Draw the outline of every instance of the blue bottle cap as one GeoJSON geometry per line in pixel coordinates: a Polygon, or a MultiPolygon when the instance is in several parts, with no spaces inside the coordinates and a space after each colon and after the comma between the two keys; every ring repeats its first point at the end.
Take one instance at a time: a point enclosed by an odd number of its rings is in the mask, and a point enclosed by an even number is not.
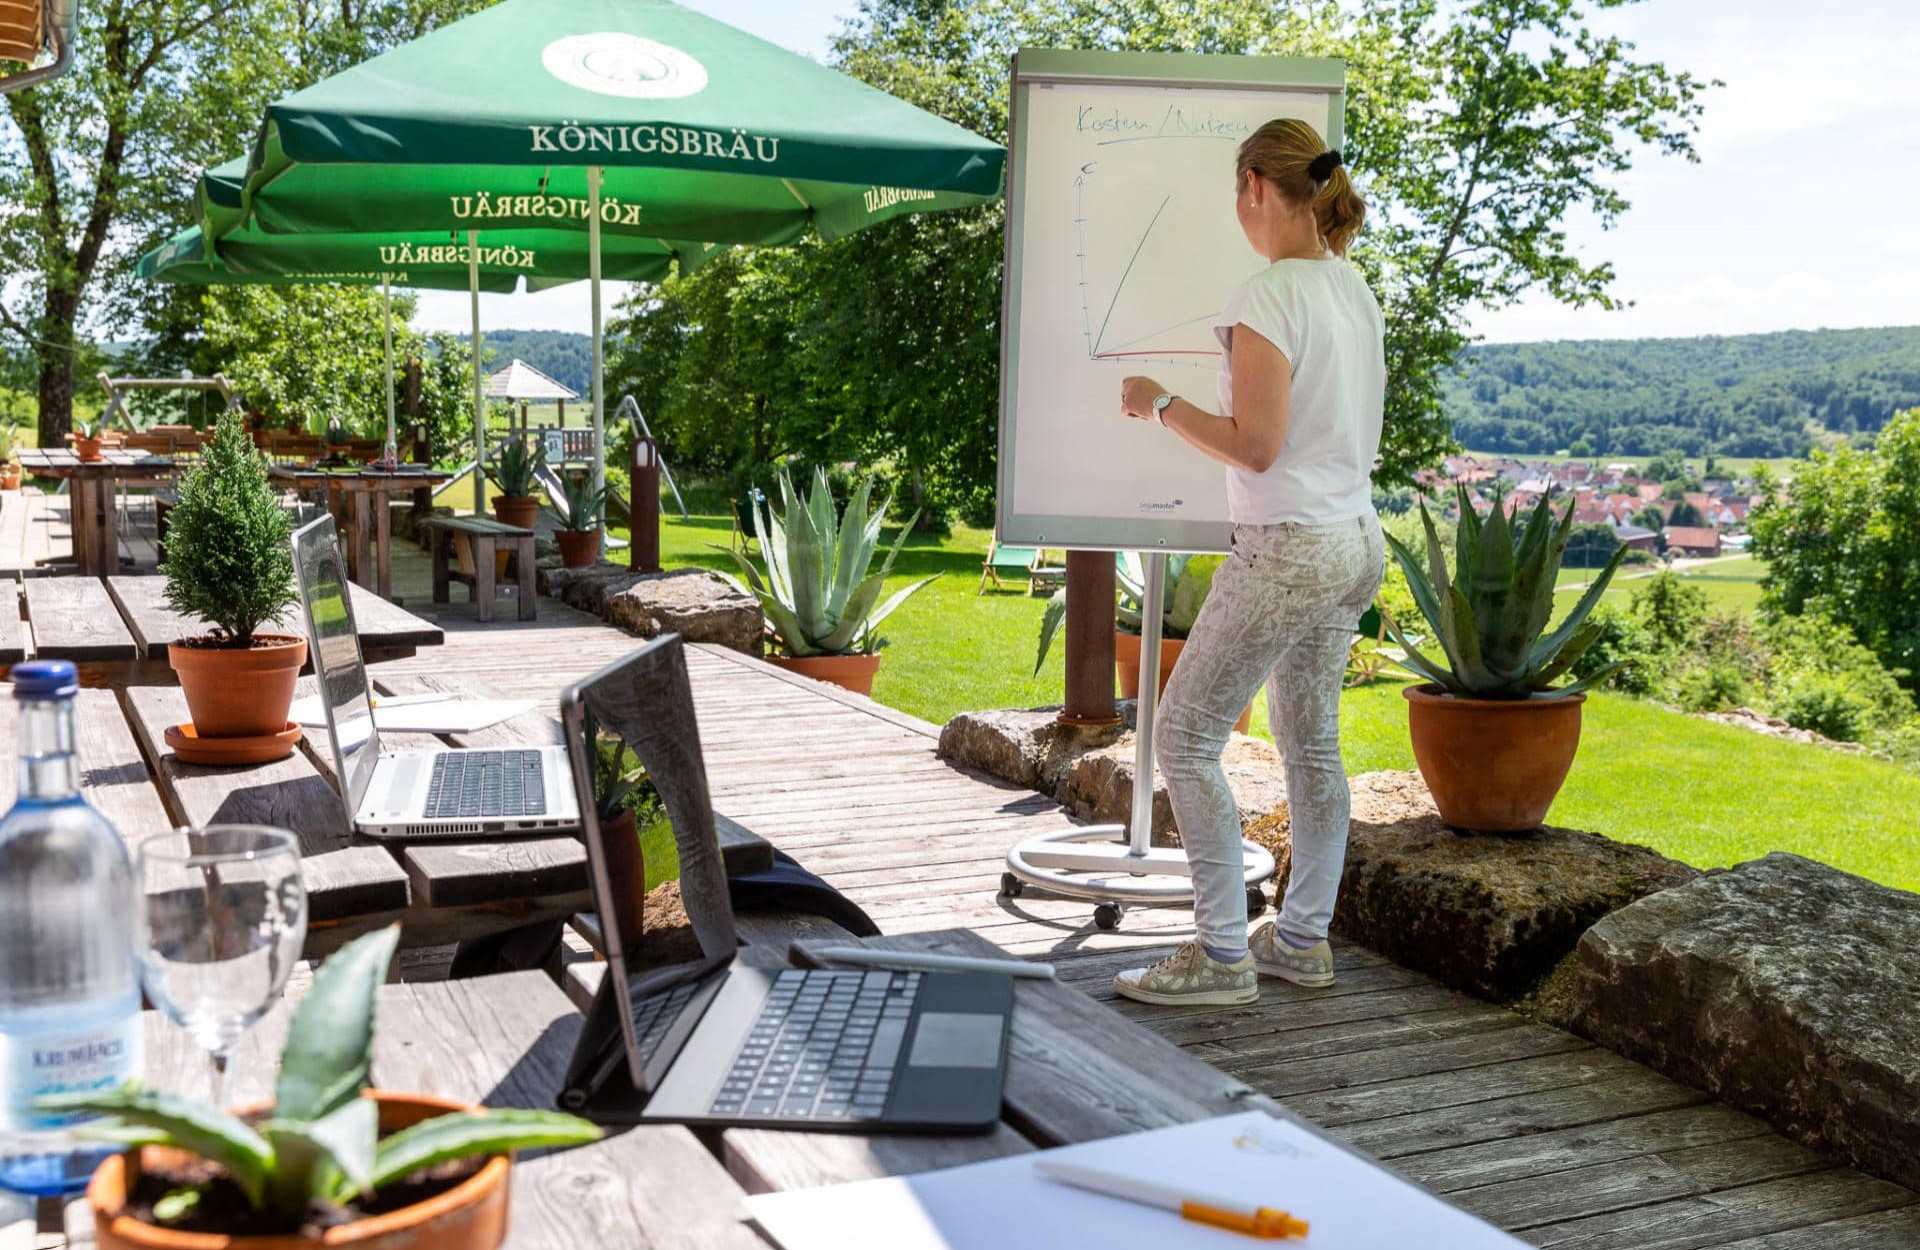
{"type": "Polygon", "coordinates": [[[10,675],[16,699],[73,698],[78,690],[77,669],[73,662],[65,660],[38,660],[19,663],[12,666],[10,675]]]}

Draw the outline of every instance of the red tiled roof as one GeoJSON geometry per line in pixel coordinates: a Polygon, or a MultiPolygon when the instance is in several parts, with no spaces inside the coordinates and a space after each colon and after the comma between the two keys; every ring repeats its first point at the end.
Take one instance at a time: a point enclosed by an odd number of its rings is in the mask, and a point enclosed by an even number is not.
{"type": "Polygon", "coordinates": [[[1721,540],[1718,531],[1709,527],[1668,527],[1664,532],[1667,543],[1671,546],[1718,549],[1721,540]]]}

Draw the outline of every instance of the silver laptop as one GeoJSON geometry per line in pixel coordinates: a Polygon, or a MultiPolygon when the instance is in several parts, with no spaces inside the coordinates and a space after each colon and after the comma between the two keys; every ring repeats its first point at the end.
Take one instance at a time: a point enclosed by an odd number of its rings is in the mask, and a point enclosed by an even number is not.
{"type": "Polygon", "coordinates": [[[564,746],[383,752],[372,712],[372,701],[333,520],[325,515],[295,531],[292,541],[300,596],[337,779],[354,830],[377,837],[414,839],[463,838],[492,833],[532,833],[579,828],[580,814],[564,746]]]}

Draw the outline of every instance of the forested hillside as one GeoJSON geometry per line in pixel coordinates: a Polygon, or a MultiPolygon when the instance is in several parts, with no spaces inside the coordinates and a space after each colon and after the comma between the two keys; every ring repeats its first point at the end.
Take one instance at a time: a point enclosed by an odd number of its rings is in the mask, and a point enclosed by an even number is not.
{"type": "Polygon", "coordinates": [[[1766,457],[1800,455],[1824,436],[1877,431],[1893,412],[1920,405],[1920,326],[1653,340],[1597,340],[1487,345],[1472,347],[1447,385],[1446,404],[1456,435],[1465,447],[1513,453],[1541,453],[1570,448],[1583,440],[1595,455],[1649,455],[1676,447],[1698,456],[1710,449],[1722,455],[1766,457]]]}
{"type": "MultiPolygon", "coordinates": [[[[482,330],[482,346],[491,353],[487,368],[491,370],[503,367],[514,358],[520,359],[573,389],[584,397],[589,393],[591,360],[590,339],[588,335],[572,332],[540,330],[482,330]]],[[[465,345],[467,336],[461,336],[461,344],[465,345]]]]}

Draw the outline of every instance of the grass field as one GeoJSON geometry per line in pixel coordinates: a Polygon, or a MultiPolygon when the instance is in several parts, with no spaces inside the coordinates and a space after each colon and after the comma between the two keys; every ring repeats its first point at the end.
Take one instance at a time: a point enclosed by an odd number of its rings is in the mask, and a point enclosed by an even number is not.
{"type": "MultiPolygon", "coordinates": [[[[1529,463],[1542,462],[1556,464],[1564,464],[1576,459],[1600,465],[1611,463],[1632,463],[1637,466],[1651,457],[1643,456],[1592,456],[1576,458],[1565,452],[1516,454],[1481,451],[1466,452],[1481,461],[1510,458],[1529,463]]],[[[1756,465],[1766,464],[1777,475],[1789,476],[1796,459],[1791,457],[1765,458],[1716,456],[1716,473],[1740,475],[1750,474],[1756,465]]],[[[1701,458],[1696,457],[1691,459],[1696,469],[1703,467],[1701,458]]]]}
{"type": "MultiPolygon", "coordinates": [[[[1587,702],[1582,752],[1550,819],[1645,845],[1703,868],[1724,865],[1786,849],[1901,888],[1920,889],[1920,778],[1885,762],[1773,739],[1683,715],[1623,696],[1599,694],[1587,702]]],[[[987,532],[960,528],[948,539],[913,538],[895,568],[894,585],[939,571],[943,576],[901,608],[882,629],[890,643],[874,689],[877,700],[936,723],[968,709],[1045,705],[1061,699],[1061,649],[1033,676],[1034,641],[1044,601],[1013,590],[975,597],[987,532]]],[[[1413,768],[1399,684],[1382,681],[1343,697],[1343,749],[1350,772],[1413,768]]],[[[724,517],[663,522],[663,562],[731,569],[724,550],[732,529],[724,517]]],[[[1758,563],[1744,559],[1722,561],[1690,576],[1721,601],[1757,598],[1758,563]]],[[[1253,722],[1258,735],[1267,736],[1263,694],[1253,722]]]]}
{"type": "MultiPolygon", "coordinates": [[[[1705,591],[1712,606],[1717,609],[1739,609],[1751,613],[1757,609],[1761,598],[1761,580],[1765,573],[1765,563],[1752,555],[1733,555],[1680,568],[1674,571],[1684,581],[1705,591]]],[[[1630,601],[1632,593],[1660,570],[1656,566],[1623,567],[1614,577],[1601,602],[1625,608],[1630,601]]],[[[1564,612],[1576,602],[1596,570],[1562,570],[1555,596],[1557,609],[1564,612]]]]}

